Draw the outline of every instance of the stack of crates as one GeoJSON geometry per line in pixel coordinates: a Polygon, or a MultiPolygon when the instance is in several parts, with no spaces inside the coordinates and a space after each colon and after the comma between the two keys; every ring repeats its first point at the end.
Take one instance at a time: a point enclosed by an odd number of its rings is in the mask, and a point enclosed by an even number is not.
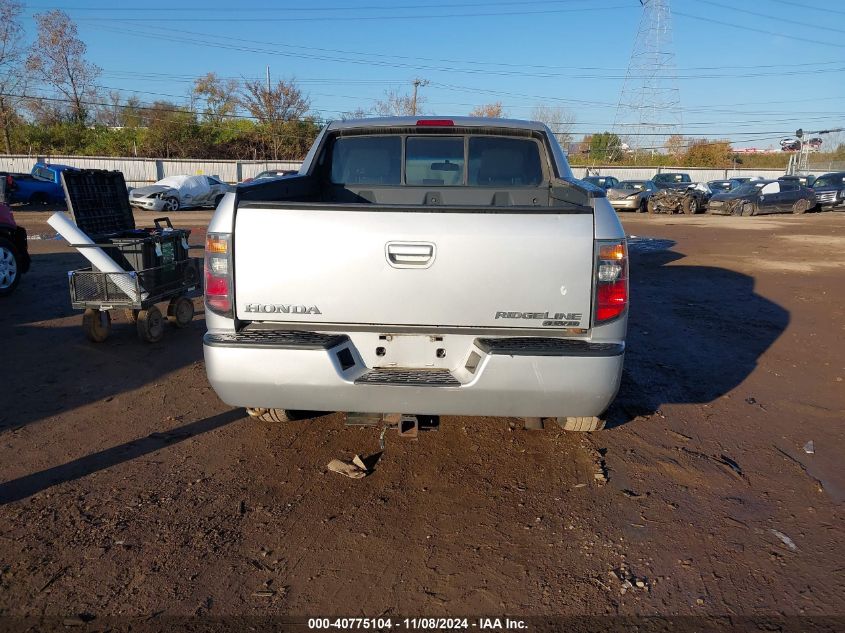
{"type": "Polygon", "coordinates": [[[186,275],[197,276],[195,267],[188,265],[188,238],[191,230],[173,229],[168,218],[157,218],[153,228],[136,228],[124,176],[120,171],[95,170],[65,170],[61,175],[68,209],[78,227],[86,234],[126,271],[138,271],[146,291],[152,295],[197,279],[186,279],[186,275]]]}

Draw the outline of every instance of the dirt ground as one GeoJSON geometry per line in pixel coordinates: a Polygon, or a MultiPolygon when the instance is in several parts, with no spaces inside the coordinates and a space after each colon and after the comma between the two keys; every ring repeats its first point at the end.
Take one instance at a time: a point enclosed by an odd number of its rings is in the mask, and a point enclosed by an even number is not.
{"type": "MultiPolygon", "coordinates": [[[[632,244],[632,301],[626,369],[619,398],[609,413],[611,429],[591,434],[523,430],[516,419],[443,417],[440,430],[406,441],[391,434],[372,475],[357,481],[326,471],[329,460],[378,452],[378,432],[344,427],[338,414],[280,425],[261,423],[220,402],[205,380],[201,344],[204,326],[201,310],[188,330],[171,330],[155,345],[140,344],[131,325],[118,315],[112,337],[100,346],[88,342],[68,301],[66,271],[82,265],[81,257],[58,240],[32,240],[33,267],[13,296],[0,302],[0,339],[4,358],[0,402],[0,617],[0,627],[24,627],[17,618],[42,618],[81,630],[111,618],[161,623],[172,617],[283,616],[714,616],[833,617],[825,631],[845,628],[845,469],[840,467],[845,443],[845,213],[794,217],[622,216],[632,244]]],[[[184,212],[175,216],[201,243],[208,212],[184,212]]],[[[18,213],[17,220],[33,234],[52,235],[44,213],[18,213]]]]}

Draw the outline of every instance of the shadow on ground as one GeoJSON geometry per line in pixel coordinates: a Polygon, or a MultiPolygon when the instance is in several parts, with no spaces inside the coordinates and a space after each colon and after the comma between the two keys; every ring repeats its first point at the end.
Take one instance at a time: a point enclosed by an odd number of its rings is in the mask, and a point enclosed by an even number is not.
{"type": "Polygon", "coordinates": [[[620,392],[608,413],[608,426],[617,426],[636,417],[653,413],[665,404],[708,403],[733,390],[754,371],[760,357],[786,329],[790,319],[789,312],[779,305],[755,293],[753,277],[723,268],[679,265],[685,255],[669,250],[675,244],[669,240],[646,240],[631,241],[631,301],[625,365],[620,392]]]}

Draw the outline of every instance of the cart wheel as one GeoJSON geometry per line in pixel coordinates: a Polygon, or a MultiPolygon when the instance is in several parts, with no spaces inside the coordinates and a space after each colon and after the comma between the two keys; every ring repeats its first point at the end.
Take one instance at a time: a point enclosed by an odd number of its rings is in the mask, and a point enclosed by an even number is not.
{"type": "Polygon", "coordinates": [[[138,336],[142,341],[152,343],[160,341],[164,333],[164,319],[159,309],[155,306],[151,306],[149,309],[138,311],[136,325],[138,336]]]}
{"type": "Polygon", "coordinates": [[[99,343],[104,341],[108,338],[111,328],[111,318],[109,312],[89,308],[84,311],[82,325],[88,339],[93,342],[99,343]]]}
{"type": "Polygon", "coordinates": [[[174,325],[179,328],[184,328],[189,326],[193,319],[194,313],[194,305],[192,300],[186,297],[182,296],[171,299],[167,311],[168,320],[174,325]]]}
{"type": "Polygon", "coordinates": [[[127,308],[124,311],[124,315],[127,321],[132,324],[136,324],[139,311],[135,309],[127,308]]]}

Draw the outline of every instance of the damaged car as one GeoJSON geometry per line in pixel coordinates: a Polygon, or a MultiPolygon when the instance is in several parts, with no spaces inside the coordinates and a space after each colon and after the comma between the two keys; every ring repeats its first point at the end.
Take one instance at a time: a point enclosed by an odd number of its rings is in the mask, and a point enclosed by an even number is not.
{"type": "Polygon", "coordinates": [[[227,192],[231,191],[232,187],[215,177],[200,175],[179,175],[166,177],[149,186],[132,189],[129,194],[130,204],[141,209],[156,211],[176,211],[182,208],[197,207],[216,207],[227,192]]]}
{"type": "Polygon", "coordinates": [[[708,213],[722,215],[735,215],[750,216],[777,213],[787,213],[802,214],[816,206],[816,197],[814,191],[793,181],[759,180],[745,183],[733,190],[713,195],[708,206],[708,213]]]}
{"type": "Polygon", "coordinates": [[[633,211],[642,213],[647,211],[647,204],[649,197],[659,190],[651,180],[626,180],[620,182],[614,187],[607,191],[607,198],[615,210],[619,211],[624,210],[633,211]]]}
{"type": "Polygon", "coordinates": [[[660,173],[651,178],[659,190],[648,199],[647,209],[650,214],[661,213],[673,214],[677,213],[694,214],[702,212],[706,206],[711,194],[706,184],[702,183],[695,184],[687,173],[660,173]]]}

